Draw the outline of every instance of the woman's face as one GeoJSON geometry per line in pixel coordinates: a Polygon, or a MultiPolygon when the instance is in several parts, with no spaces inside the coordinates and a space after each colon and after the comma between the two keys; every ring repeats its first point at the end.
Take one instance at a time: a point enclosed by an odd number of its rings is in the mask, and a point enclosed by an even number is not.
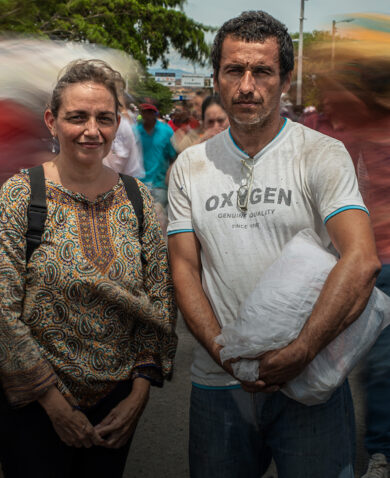
{"type": "Polygon", "coordinates": [[[119,122],[115,108],[115,101],[113,95],[104,85],[92,82],[85,82],[68,85],[63,91],[61,97],[61,105],[56,119],[49,109],[45,113],[45,121],[52,135],[57,137],[60,145],[60,156],[65,159],[69,159],[87,163],[94,163],[102,160],[110,151],[112,142],[115,137],[119,122]]]}
{"type": "Polygon", "coordinates": [[[217,128],[220,129],[226,129],[229,125],[229,123],[227,115],[223,108],[217,104],[211,104],[206,110],[204,116],[204,130],[217,128]]]}

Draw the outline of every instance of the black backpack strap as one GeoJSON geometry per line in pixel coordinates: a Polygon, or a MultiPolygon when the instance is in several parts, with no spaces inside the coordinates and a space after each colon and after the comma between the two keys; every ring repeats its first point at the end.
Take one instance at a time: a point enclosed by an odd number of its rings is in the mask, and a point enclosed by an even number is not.
{"type": "Polygon", "coordinates": [[[132,204],[138,221],[139,237],[142,238],[144,218],[143,211],[143,199],[137,183],[133,177],[127,175],[119,174],[123,182],[128,198],[132,204]]]}
{"type": "Polygon", "coordinates": [[[28,227],[26,235],[27,244],[26,255],[26,263],[28,263],[33,252],[41,243],[41,239],[44,229],[45,222],[47,214],[46,197],[46,188],[43,168],[41,165],[28,169],[30,180],[31,196],[28,211],[28,227]]]}

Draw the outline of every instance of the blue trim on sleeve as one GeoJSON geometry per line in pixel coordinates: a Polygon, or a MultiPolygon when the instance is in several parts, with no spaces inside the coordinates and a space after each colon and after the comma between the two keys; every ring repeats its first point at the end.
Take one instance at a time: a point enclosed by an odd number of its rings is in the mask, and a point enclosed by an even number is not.
{"type": "Polygon", "coordinates": [[[326,224],[327,221],[334,216],[344,211],[349,210],[353,210],[353,209],[357,210],[361,210],[369,214],[369,212],[365,207],[356,205],[352,205],[348,206],[345,206],[338,209],[332,213],[327,216],[324,220],[324,224],[326,224]]]}
{"type": "Polygon", "coordinates": [[[197,388],[205,390],[228,390],[237,389],[241,388],[241,385],[237,384],[238,385],[224,386],[209,386],[200,384],[193,382],[192,381],[192,385],[197,388]]]}
{"type": "Polygon", "coordinates": [[[179,229],[181,230],[176,230],[170,231],[167,233],[168,237],[170,235],[178,234],[176,233],[191,232],[196,232],[192,229],[179,229]]]}

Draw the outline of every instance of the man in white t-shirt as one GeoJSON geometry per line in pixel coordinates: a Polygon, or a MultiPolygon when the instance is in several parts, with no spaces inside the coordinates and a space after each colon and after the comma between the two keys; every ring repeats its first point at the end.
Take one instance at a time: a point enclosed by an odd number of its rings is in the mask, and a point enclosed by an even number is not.
{"type": "Polygon", "coordinates": [[[376,253],[368,214],[358,190],[352,162],[342,143],[279,116],[280,95],[288,90],[294,63],[292,42],[285,26],[264,12],[244,12],[240,16],[225,23],[216,36],[213,49],[214,84],[229,117],[231,127],[208,141],[185,150],[174,163],[169,186],[169,251],[178,303],[188,326],[199,342],[191,369],[193,382],[190,418],[190,469],[192,478],[259,478],[274,457],[280,478],[353,478],[354,434],[353,408],[348,383],[343,384],[325,404],[308,407],[290,399],[279,391],[282,385],[297,376],[322,349],[359,316],[366,304],[380,267],[376,253]],[[310,317],[297,339],[284,348],[268,352],[261,357],[258,380],[254,383],[241,383],[234,377],[230,362],[221,363],[219,354],[221,347],[214,342],[222,326],[235,321],[240,305],[251,292],[263,272],[280,254],[284,244],[305,227],[317,232],[326,246],[331,242],[341,257],[330,274],[310,317]]]}

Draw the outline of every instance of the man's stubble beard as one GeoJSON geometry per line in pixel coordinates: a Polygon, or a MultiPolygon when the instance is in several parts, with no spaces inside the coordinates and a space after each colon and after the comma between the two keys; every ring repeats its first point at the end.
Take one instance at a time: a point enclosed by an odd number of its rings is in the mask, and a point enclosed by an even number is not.
{"type": "Polygon", "coordinates": [[[247,127],[255,127],[261,128],[265,127],[271,122],[272,112],[268,113],[270,114],[264,115],[260,115],[256,116],[251,119],[245,119],[236,118],[233,114],[230,118],[229,116],[229,121],[234,123],[241,128],[246,126],[247,127]]]}

